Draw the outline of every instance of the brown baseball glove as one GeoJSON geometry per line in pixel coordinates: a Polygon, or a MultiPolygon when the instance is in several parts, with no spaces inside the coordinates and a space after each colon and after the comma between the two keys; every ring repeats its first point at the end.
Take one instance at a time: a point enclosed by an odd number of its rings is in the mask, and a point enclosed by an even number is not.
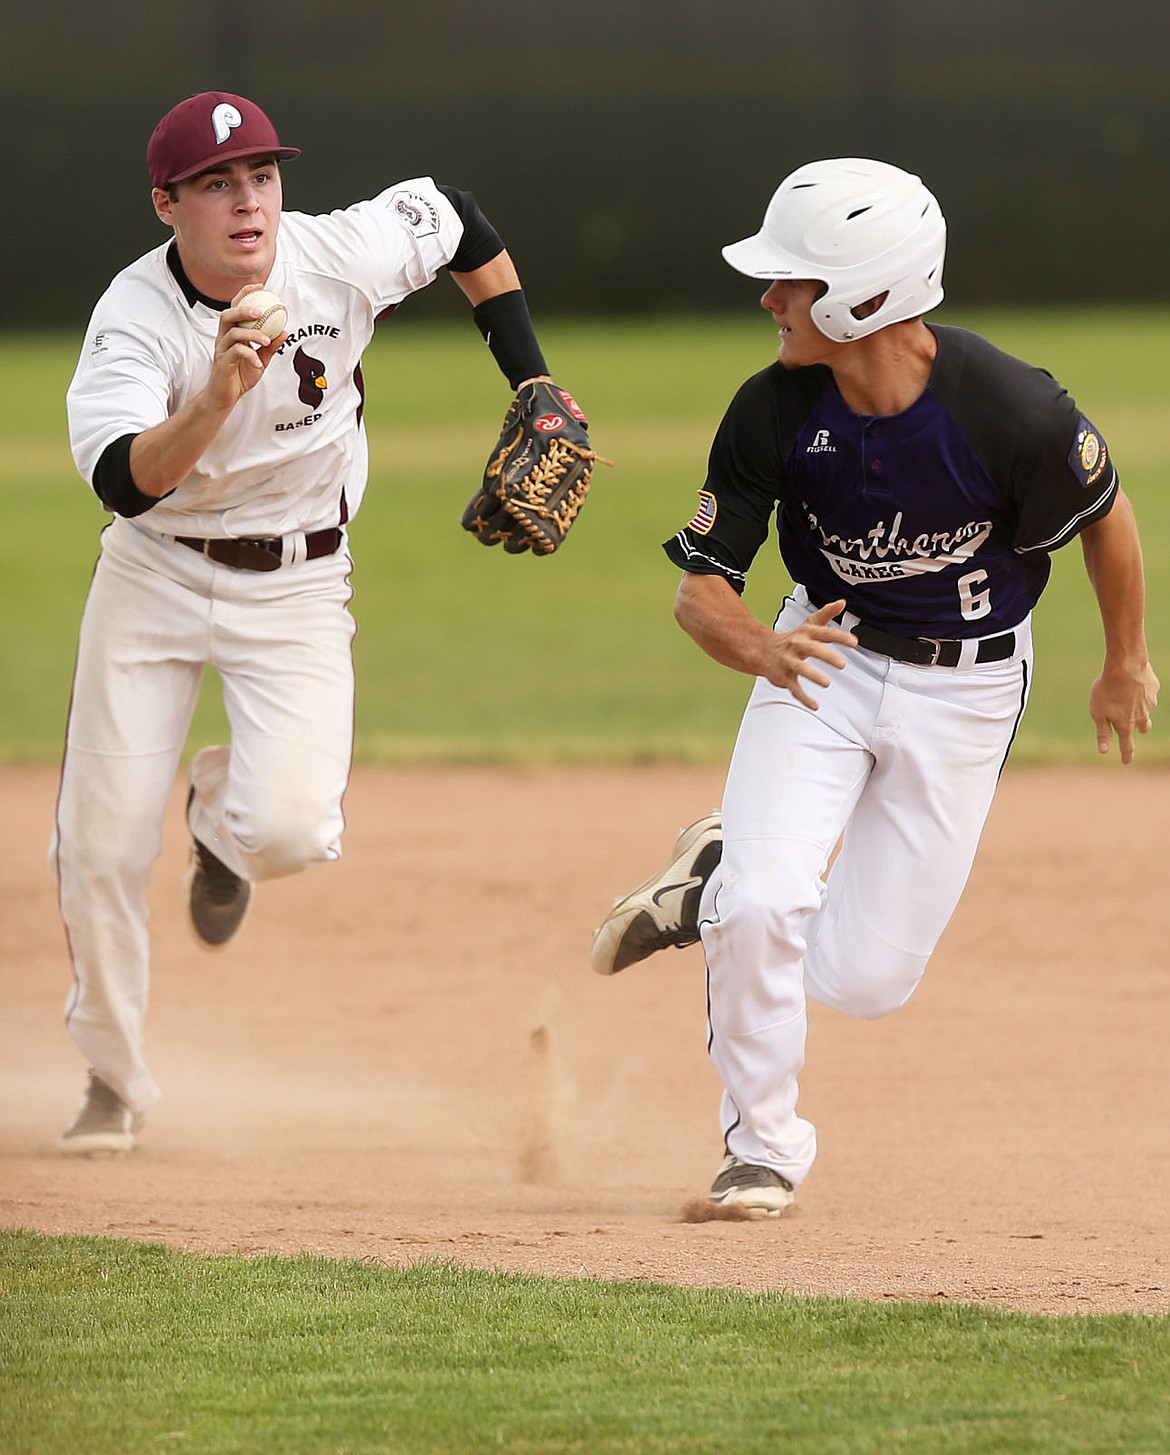
{"type": "Polygon", "coordinates": [[[589,446],[588,421],[571,395],[548,380],[530,380],[520,385],[505,417],[499,441],[488,462],[481,487],[464,511],[462,525],[486,545],[503,544],[507,553],[519,553],[530,549],[537,555],[550,555],[561,545],[588,495],[595,460],[611,464],[589,446]]]}

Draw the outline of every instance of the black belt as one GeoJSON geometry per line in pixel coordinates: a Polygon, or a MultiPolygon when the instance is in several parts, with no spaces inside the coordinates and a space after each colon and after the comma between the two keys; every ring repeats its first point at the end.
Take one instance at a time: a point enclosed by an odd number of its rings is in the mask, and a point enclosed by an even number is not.
{"type": "MultiPolygon", "coordinates": [[[[282,538],[216,538],[210,539],[175,536],[176,541],[196,551],[217,563],[239,569],[258,571],[271,571],[281,567],[284,548],[282,538]]],[[[305,534],[306,549],[304,559],[310,560],[333,554],[340,546],[344,534],[339,528],[333,527],[305,534]]]]}
{"type": "MultiPolygon", "coordinates": [[[[897,661],[918,666],[957,667],[960,661],[964,644],[963,640],[941,640],[925,637],[903,638],[859,622],[847,628],[856,637],[859,646],[897,661]]],[[[974,661],[977,665],[1006,660],[1014,655],[1016,648],[1016,633],[1011,631],[998,635],[979,639],[974,661]]],[[[816,608],[828,604],[808,593],[810,603],[816,608]]]]}

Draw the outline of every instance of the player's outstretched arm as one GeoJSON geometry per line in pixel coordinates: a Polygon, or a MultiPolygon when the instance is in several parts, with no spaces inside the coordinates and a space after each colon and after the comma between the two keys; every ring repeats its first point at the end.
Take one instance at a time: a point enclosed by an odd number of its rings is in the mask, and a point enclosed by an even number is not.
{"type": "Polygon", "coordinates": [[[787,690],[805,706],[815,711],[819,704],[806,692],[802,679],[821,687],[829,687],[831,680],[820,664],[840,670],[846,663],[835,645],[856,646],[855,636],[832,621],[846,606],[842,599],[813,611],[802,624],[790,632],[778,632],[757,619],[730,584],[722,576],[685,573],[677,590],[674,609],[676,620],[708,655],[722,664],[753,676],[760,676],[787,690]]]}
{"type": "Polygon", "coordinates": [[[485,545],[503,544],[505,552],[549,555],[559,548],[584,504],[590,488],[594,463],[602,458],[591,448],[586,417],[569,392],[553,384],[533,328],[517,272],[505,249],[480,267],[464,272],[451,269],[451,275],[473,305],[473,316],[498,366],[515,391],[497,443],[489,457],[482,483],[464,511],[462,525],[485,545]]]}
{"type": "Polygon", "coordinates": [[[1109,514],[1086,528],[1081,535],[1086,570],[1097,600],[1104,630],[1105,656],[1102,671],[1090,689],[1089,710],[1096,727],[1098,752],[1108,754],[1115,732],[1123,764],[1132,762],[1134,754],[1134,732],[1148,733],[1160,686],[1149,660],[1144,627],[1145,590],[1141,546],[1132,507],[1124,493],[1120,491],[1109,514]]]}
{"type": "Polygon", "coordinates": [[[135,486],[145,495],[162,498],[188,475],[214,439],[240,398],[256,385],[287,334],[268,337],[252,326],[260,311],[247,304],[250,288],[240,292],[221,316],[210,374],[204,388],[165,421],[137,435],[130,446],[129,463],[135,486]]]}

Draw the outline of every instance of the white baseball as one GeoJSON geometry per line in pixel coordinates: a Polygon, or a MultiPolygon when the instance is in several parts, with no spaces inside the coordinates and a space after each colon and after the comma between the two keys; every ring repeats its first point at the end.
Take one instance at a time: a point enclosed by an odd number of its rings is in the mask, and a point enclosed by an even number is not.
{"type": "Polygon", "coordinates": [[[242,320],[241,326],[254,327],[271,339],[278,337],[286,328],[288,319],[287,309],[275,294],[265,290],[257,290],[244,295],[239,305],[260,309],[260,317],[254,320],[248,319],[242,320]]]}

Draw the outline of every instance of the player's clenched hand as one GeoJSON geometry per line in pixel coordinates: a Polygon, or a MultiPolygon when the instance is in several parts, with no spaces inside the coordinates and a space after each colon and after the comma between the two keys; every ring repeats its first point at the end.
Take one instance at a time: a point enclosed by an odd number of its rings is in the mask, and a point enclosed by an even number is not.
{"type": "MultiPolygon", "coordinates": [[[[273,356],[288,337],[287,331],[271,337],[256,326],[262,311],[247,300],[250,296],[266,296],[253,285],[240,291],[221,315],[215,342],[211,372],[206,385],[165,420],[138,434],[131,443],[130,464],[135,484],[142,493],[159,499],[173,489],[190,473],[225,423],[238,400],[259,381],[273,356]]],[[[283,310],[280,300],[269,299],[283,310]]]]}
{"type": "Polygon", "coordinates": [[[1150,664],[1132,672],[1117,672],[1106,669],[1091,687],[1089,703],[1090,714],[1096,726],[1098,752],[1108,754],[1116,732],[1122,763],[1129,764],[1134,756],[1134,731],[1145,734],[1150,729],[1153,711],[1157,706],[1160,683],[1150,664]]]}
{"type": "Polygon", "coordinates": [[[803,623],[789,632],[777,632],[762,674],[776,686],[787,689],[802,704],[815,711],[819,705],[805,690],[802,679],[821,687],[829,687],[831,679],[818,663],[840,670],[845,667],[845,659],[834,645],[856,646],[856,637],[833,620],[845,609],[846,602],[842,599],[814,610],[803,623]]]}
{"type": "Polygon", "coordinates": [[[286,331],[272,337],[257,330],[254,325],[260,311],[248,303],[250,288],[235,295],[231,305],[221,315],[214,353],[212,373],[207,387],[209,393],[221,409],[229,409],[247,392],[258,383],[269,363],[288,336],[286,331]]]}

